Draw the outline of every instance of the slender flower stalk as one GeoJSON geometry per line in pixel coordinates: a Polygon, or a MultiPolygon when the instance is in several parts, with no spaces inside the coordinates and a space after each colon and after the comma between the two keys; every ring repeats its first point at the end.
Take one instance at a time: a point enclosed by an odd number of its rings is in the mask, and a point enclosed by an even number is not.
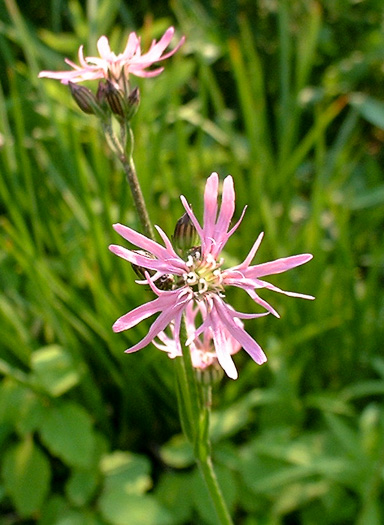
{"type": "MultiPolygon", "coordinates": [[[[191,444],[196,462],[214,506],[218,521],[222,525],[229,525],[233,524],[226,502],[217,479],[211,456],[211,444],[209,436],[211,384],[204,384],[197,379],[193,362],[193,354],[186,345],[182,344],[182,359],[176,361],[178,403],[180,419],[184,434],[191,444]]],[[[183,344],[188,334],[188,320],[181,328],[183,344]],[[182,329],[184,325],[186,330],[182,329]]]]}
{"type": "Polygon", "coordinates": [[[187,346],[201,347],[200,336],[213,340],[212,349],[219,364],[230,378],[236,379],[238,375],[231,356],[236,350],[233,340],[245,350],[257,364],[263,364],[267,359],[260,346],[244,329],[242,320],[255,318],[271,313],[279,318],[277,311],[256,292],[264,288],[290,296],[313,299],[310,295],[284,291],[261,278],[265,276],[281,273],[307,262],[312,258],[312,254],[301,254],[256,265],[251,264],[261,243],[263,233],[258,236],[245,260],[232,268],[222,269],[224,262],[221,253],[230,236],[236,231],[242,220],[245,209],[236,225],[229,227],[235,211],[235,194],[232,176],[224,180],[220,210],[218,202],[219,176],[214,172],[207,180],[204,196],[204,218],[202,227],[184,196],[181,197],[182,204],[198,235],[200,244],[179,255],[168,237],[160,228],[156,227],[164,246],[119,223],[113,226],[121,236],[142,250],[132,250],[116,245],[110,245],[110,251],[141,268],[145,278],[138,283],[149,285],[156,298],[148,303],[143,304],[119,318],[113,326],[115,332],[130,329],[146,318],[158,314],[145,337],[125,351],[129,353],[142,349],[158,338],[170,348],[170,354],[182,356],[182,346],[180,340],[180,328],[183,315],[186,314],[190,322],[195,324],[186,341],[187,346]],[[258,304],[266,309],[265,313],[245,313],[237,311],[225,301],[226,289],[231,286],[242,288],[258,304]],[[169,326],[171,331],[172,344],[168,344],[163,332],[169,326]],[[192,320],[191,314],[197,306],[199,313],[192,320]],[[165,281],[169,284],[165,289],[159,284],[165,281]]]}
{"type": "MultiPolygon", "coordinates": [[[[148,212],[137,175],[132,155],[128,157],[123,153],[119,158],[126,176],[140,221],[144,232],[147,237],[153,240],[155,239],[154,231],[150,220],[148,212]]],[[[133,136],[131,130],[130,131],[132,139],[133,141],[133,136]]]]}

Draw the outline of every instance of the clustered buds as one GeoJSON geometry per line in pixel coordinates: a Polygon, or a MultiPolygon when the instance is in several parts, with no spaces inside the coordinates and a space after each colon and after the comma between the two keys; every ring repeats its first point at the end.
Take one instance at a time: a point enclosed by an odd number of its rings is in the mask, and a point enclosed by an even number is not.
{"type": "Polygon", "coordinates": [[[110,112],[115,115],[121,124],[128,123],[136,113],[140,102],[140,94],[138,86],[131,90],[127,95],[110,80],[99,82],[96,95],[89,89],[84,86],[76,84],[72,82],[68,82],[71,94],[78,106],[84,113],[96,115],[101,117],[105,116],[110,112]]]}

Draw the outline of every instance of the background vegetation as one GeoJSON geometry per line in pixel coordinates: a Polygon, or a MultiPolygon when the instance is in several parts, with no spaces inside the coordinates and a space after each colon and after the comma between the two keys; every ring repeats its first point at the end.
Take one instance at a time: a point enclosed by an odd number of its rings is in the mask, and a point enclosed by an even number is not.
{"type": "MultiPolygon", "coordinates": [[[[384,57],[383,6],[381,0],[301,0],[129,2],[121,0],[58,0],[21,2],[0,0],[1,89],[0,94],[0,375],[0,524],[148,525],[215,524],[213,512],[180,431],[175,400],[173,361],[152,347],[130,356],[123,350],[146,333],[146,322],[126,334],[112,334],[113,320],[145,300],[128,264],[112,255],[106,246],[120,241],[110,225],[118,221],[137,227],[123,173],[105,145],[95,118],[82,114],[60,82],[36,78],[40,69],[64,70],[63,57],[75,58],[80,43],[93,55],[98,36],[107,34],[115,51],[122,50],[129,31],[138,30],[146,47],[172,23],[188,40],[158,78],[131,82],[141,87],[142,103],[134,121],[136,141],[135,162],[153,221],[170,234],[183,211],[178,196],[183,193],[201,212],[201,193],[207,176],[213,171],[234,176],[237,193],[237,217],[245,203],[249,207],[239,232],[228,245],[227,261],[242,259],[261,229],[266,233],[257,261],[309,251],[315,259],[304,267],[274,278],[274,285],[317,296],[314,303],[263,293],[281,313],[281,320],[269,316],[246,325],[265,350],[270,361],[260,368],[242,352],[235,357],[240,374],[238,381],[223,379],[214,390],[213,452],[225,494],[236,524],[342,524],[379,525],[383,523],[384,428],[383,285],[384,249],[383,237],[384,215],[383,145],[384,135],[383,70],[384,57]]],[[[239,309],[254,311],[254,305],[240,291],[230,298],[239,309]]]]}

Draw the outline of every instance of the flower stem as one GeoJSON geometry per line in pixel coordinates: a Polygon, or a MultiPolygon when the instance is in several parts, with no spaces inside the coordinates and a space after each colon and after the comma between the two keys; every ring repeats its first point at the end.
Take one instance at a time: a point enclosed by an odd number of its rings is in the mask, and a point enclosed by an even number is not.
{"type": "Polygon", "coordinates": [[[110,115],[103,120],[102,125],[104,133],[111,148],[120,160],[130,188],[137,214],[141,223],[145,235],[155,241],[154,231],[152,227],[147,209],[138,178],[133,160],[133,156],[134,138],[132,130],[128,123],[124,123],[120,125],[120,135],[118,138],[113,129],[110,115]]]}
{"type": "Polygon", "coordinates": [[[125,153],[120,154],[120,162],[121,162],[128,181],[133,198],[137,213],[144,231],[145,235],[153,240],[155,240],[154,232],[151,224],[140,185],[138,179],[132,156],[127,159],[125,153]]]}
{"type": "Polygon", "coordinates": [[[185,344],[186,339],[185,322],[183,322],[183,334],[181,338],[182,358],[177,360],[177,388],[179,411],[183,432],[192,445],[195,459],[215,509],[219,525],[233,525],[233,523],[218,482],[214,469],[211,456],[211,445],[209,435],[209,419],[211,406],[210,399],[210,387],[197,380],[196,373],[193,367],[189,348],[185,344]]]}
{"type": "Polygon", "coordinates": [[[222,525],[233,525],[233,523],[221,491],[213,466],[211,456],[209,455],[203,460],[197,460],[200,472],[204,480],[212,501],[214,505],[219,522],[222,525]]]}
{"type": "Polygon", "coordinates": [[[154,232],[150,221],[149,216],[138,178],[133,160],[134,136],[129,123],[120,125],[121,143],[124,144],[128,141],[128,146],[123,150],[119,156],[121,162],[128,181],[135,205],[137,213],[141,222],[145,234],[154,241],[155,239],[154,232]],[[127,155],[124,150],[129,150],[127,155]],[[128,138],[127,135],[127,129],[128,131],[128,138]]]}

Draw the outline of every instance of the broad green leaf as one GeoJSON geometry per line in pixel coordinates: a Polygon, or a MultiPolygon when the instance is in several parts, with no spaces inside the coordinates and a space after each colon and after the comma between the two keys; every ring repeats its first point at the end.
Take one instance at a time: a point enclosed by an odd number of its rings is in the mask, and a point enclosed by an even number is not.
{"type": "Polygon", "coordinates": [[[70,501],[77,506],[83,506],[88,502],[95,492],[99,479],[99,472],[95,469],[93,470],[73,470],[69,479],[66,485],[66,493],[70,501]]]}
{"type": "Polygon", "coordinates": [[[179,434],[179,435],[174,436],[161,448],[160,452],[162,460],[168,465],[174,468],[185,468],[190,466],[194,464],[195,460],[194,459],[192,446],[190,444],[183,435],[179,434]]]}
{"type": "Polygon", "coordinates": [[[62,496],[56,495],[52,495],[45,503],[41,510],[40,518],[37,525],[50,525],[54,523],[56,524],[58,520],[58,517],[62,515],[69,510],[69,505],[67,501],[62,496]]]}
{"type": "Polygon", "coordinates": [[[2,383],[0,387],[0,423],[6,423],[15,428],[21,435],[25,435],[36,430],[42,418],[44,409],[41,399],[30,389],[17,383],[12,379],[7,378],[2,383]]]}
{"type": "Polygon", "coordinates": [[[32,362],[31,364],[35,381],[39,385],[46,391],[53,396],[60,396],[78,383],[81,375],[79,370],[76,366],[69,352],[63,348],[57,345],[51,345],[35,351],[32,355],[32,362]]]}
{"type": "Polygon", "coordinates": [[[19,515],[23,517],[28,517],[39,511],[48,492],[51,475],[50,467],[48,459],[35,443],[30,436],[23,442],[19,443],[7,450],[3,459],[3,463],[2,474],[7,492],[11,498],[19,515]]]}
{"type": "Polygon", "coordinates": [[[102,521],[92,512],[87,509],[75,510],[71,508],[66,500],[60,496],[54,495],[44,506],[42,510],[38,525],[107,525],[102,521]]]}
{"type": "Polygon", "coordinates": [[[5,378],[0,385],[0,423],[10,423],[14,424],[20,416],[20,408],[24,402],[28,392],[27,388],[17,383],[13,379],[5,378]]]}
{"type": "Polygon", "coordinates": [[[104,456],[100,464],[102,473],[105,475],[105,481],[104,488],[108,491],[119,490],[122,486],[125,493],[137,494],[141,494],[145,492],[151,487],[152,483],[151,479],[149,475],[150,469],[150,463],[146,457],[137,455],[131,453],[120,451],[116,451],[111,454],[104,456]]]}
{"type": "Polygon", "coordinates": [[[55,525],[106,525],[96,516],[90,512],[85,509],[84,511],[76,510],[69,510],[65,511],[60,515],[56,518],[55,525]]]}
{"type": "Polygon", "coordinates": [[[57,456],[65,463],[69,465],[84,468],[90,467],[93,462],[95,449],[95,435],[92,428],[92,422],[90,417],[86,411],[80,406],[70,402],[54,405],[48,408],[40,428],[41,439],[53,455],[57,456]]]}
{"type": "Polygon", "coordinates": [[[172,525],[174,522],[171,515],[156,501],[154,497],[149,495],[127,494],[122,487],[120,489],[103,493],[99,501],[99,505],[102,515],[107,522],[113,525],[126,525],[130,524],[141,525],[172,525]]]}
{"type": "Polygon", "coordinates": [[[101,469],[105,476],[105,481],[103,491],[99,500],[99,507],[104,518],[114,525],[126,525],[130,523],[137,525],[167,525],[172,522],[166,510],[161,507],[153,497],[143,494],[151,487],[152,483],[149,473],[150,465],[147,458],[122,451],[117,451],[104,457],[101,462],[101,469]]]}
{"type": "Polygon", "coordinates": [[[317,481],[315,482],[306,480],[306,481],[296,483],[288,484],[279,491],[279,498],[277,498],[274,507],[274,513],[281,515],[287,514],[296,510],[305,505],[309,505],[311,501],[325,496],[331,489],[329,482],[323,481],[317,481]]]}
{"type": "Polygon", "coordinates": [[[21,435],[25,435],[38,429],[39,425],[40,425],[45,413],[45,409],[42,398],[37,396],[30,390],[25,397],[25,399],[20,407],[20,417],[16,420],[15,425],[17,430],[21,435]]]}
{"type": "Polygon", "coordinates": [[[180,472],[170,471],[162,475],[155,489],[155,495],[158,501],[166,508],[170,511],[177,521],[177,523],[187,523],[191,522],[191,518],[193,503],[191,491],[190,489],[193,472],[180,472]]]}

